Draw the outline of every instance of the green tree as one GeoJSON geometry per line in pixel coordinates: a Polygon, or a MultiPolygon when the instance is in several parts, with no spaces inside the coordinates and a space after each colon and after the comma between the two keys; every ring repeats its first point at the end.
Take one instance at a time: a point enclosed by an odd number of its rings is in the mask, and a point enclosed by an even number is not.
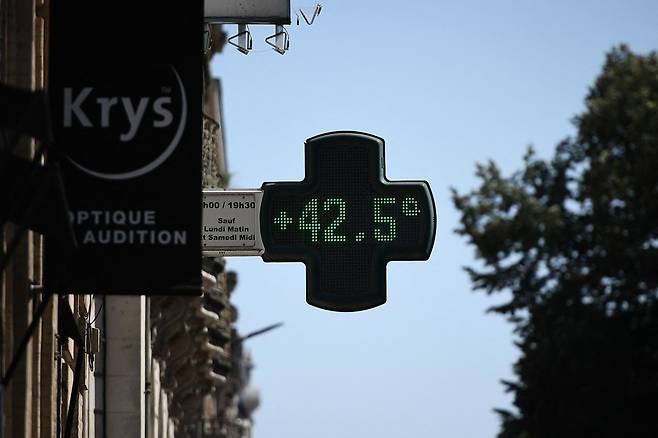
{"type": "Polygon", "coordinates": [[[636,55],[623,45],[610,51],[601,73],[587,95],[585,111],[573,120],[578,134],[559,143],[551,160],[541,160],[529,149],[522,169],[506,178],[493,162],[476,167],[481,186],[472,192],[462,195],[453,190],[453,200],[462,217],[458,231],[474,246],[482,266],[466,268],[475,289],[490,293],[510,291],[510,300],[490,310],[506,316],[514,324],[521,356],[514,368],[518,381],[502,383],[513,393],[516,412],[498,410],[502,421],[500,438],[579,437],[658,437],[658,57],[655,51],[646,56],[636,55]]]}

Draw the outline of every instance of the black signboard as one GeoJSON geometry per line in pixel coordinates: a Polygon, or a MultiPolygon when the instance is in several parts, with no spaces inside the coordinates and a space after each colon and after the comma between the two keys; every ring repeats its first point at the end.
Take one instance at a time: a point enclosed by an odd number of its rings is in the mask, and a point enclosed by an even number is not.
{"type": "MultiPolygon", "coordinates": [[[[66,278],[58,279],[55,292],[131,294],[200,293],[200,264],[202,104],[202,80],[203,1],[167,2],[151,0],[102,2],[83,0],[52,0],[51,4],[48,90],[51,96],[55,145],[49,158],[60,162],[78,247],[72,257],[66,278]]],[[[62,260],[56,250],[46,245],[46,277],[62,260]]]]}
{"type": "Polygon", "coordinates": [[[368,134],[355,132],[335,132],[318,135],[307,140],[305,147],[305,179],[300,182],[273,182],[264,184],[261,214],[261,229],[265,252],[262,259],[269,262],[299,261],[306,263],[307,281],[307,303],[328,310],[347,311],[363,310],[383,304],[386,300],[386,264],[393,260],[428,260],[433,246],[436,224],[435,206],[428,183],[424,181],[388,181],[385,176],[383,139],[368,134]]]}

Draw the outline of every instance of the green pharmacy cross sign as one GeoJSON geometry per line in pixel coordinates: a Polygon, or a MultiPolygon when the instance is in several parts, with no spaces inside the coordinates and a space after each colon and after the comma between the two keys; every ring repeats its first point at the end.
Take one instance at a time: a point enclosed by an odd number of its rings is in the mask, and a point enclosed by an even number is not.
{"type": "Polygon", "coordinates": [[[267,262],[303,262],[306,266],[307,288],[307,302],[313,306],[336,311],[355,311],[367,309],[383,304],[386,300],[386,266],[389,261],[402,260],[428,260],[433,246],[436,226],[436,211],[429,185],[424,181],[388,181],[385,176],[383,139],[368,134],[356,132],[332,132],[309,138],[305,145],[305,179],[300,182],[271,182],[263,184],[260,214],[260,230],[264,252],[261,257],[267,262]]]}

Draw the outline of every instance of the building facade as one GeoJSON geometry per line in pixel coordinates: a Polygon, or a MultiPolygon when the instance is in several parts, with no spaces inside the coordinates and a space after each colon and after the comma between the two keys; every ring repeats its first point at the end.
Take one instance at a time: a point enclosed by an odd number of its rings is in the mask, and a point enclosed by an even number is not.
{"type": "MultiPolygon", "coordinates": [[[[227,271],[223,258],[203,258],[203,295],[198,297],[70,295],[46,297],[43,293],[43,236],[29,230],[21,239],[2,277],[0,293],[0,369],[4,378],[12,362],[16,363],[11,376],[1,387],[0,432],[2,438],[73,437],[87,438],[224,437],[251,437],[251,411],[258,403],[257,398],[244,396],[252,362],[242,347],[242,340],[235,327],[238,312],[229,299],[237,283],[237,274],[227,271]],[[23,352],[16,355],[31,323],[39,320],[23,352]]],[[[46,89],[48,84],[48,29],[49,3],[38,0],[1,0],[0,5],[0,83],[28,90],[46,89]]],[[[222,127],[220,82],[211,77],[205,64],[205,81],[203,141],[199,154],[203,164],[202,187],[225,188],[227,174],[222,127]]],[[[206,49],[206,62],[223,47],[225,38],[219,27],[208,28],[210,45],[206,49]]],[[[38,144],[34,139],[22,136],[13,153],[26,158],[32,157],[38,144]]],[[[17,226],[9,222],[5,225],[2,236],[4,250],[17,232],[17,226]]],[[[13,133],[4,127],[0,141],[4,150],[13,133]]]]}

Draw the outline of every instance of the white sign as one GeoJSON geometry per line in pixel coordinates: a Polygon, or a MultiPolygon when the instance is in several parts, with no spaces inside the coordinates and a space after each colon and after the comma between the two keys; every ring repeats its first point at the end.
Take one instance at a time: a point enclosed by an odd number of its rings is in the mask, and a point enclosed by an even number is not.
{"type": "Polygon", "coordinates": [[[287,25],[291,23],[290,16],[290,0],[204,0],[205,21],[217,23],[274,24],[287,25]]]}
{"type": "Polygon", "coordinates": [[[262,197],[262,190],[204,190],[202,202],[203,211],[202,230],[202,245],[204,255],[237,256],[261,255],[264,251],[260,231],[260,209],[262,197]]]}

